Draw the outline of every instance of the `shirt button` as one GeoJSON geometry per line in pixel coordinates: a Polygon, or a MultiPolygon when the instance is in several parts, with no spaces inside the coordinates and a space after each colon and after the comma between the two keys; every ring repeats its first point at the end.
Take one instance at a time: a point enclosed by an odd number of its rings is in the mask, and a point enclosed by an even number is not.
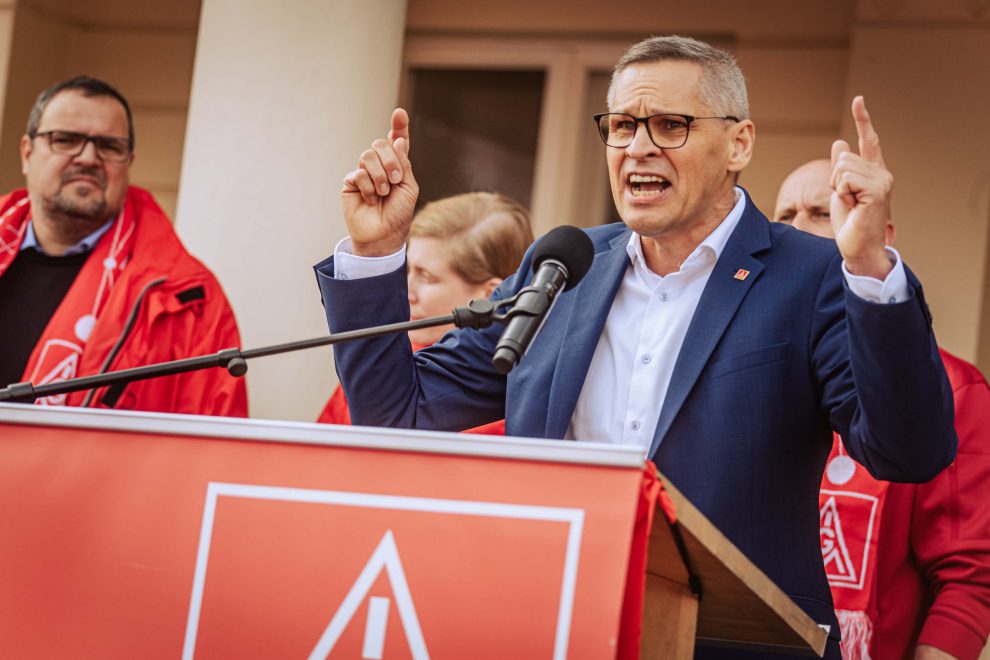
{"type": "Polygon", "coordinates": [[[659,297],[660,301],[665,302],[668,300],[668,295],[665,291],[659,295],[659,297]]]}
{"type": "Polygon", "coordinates": [[[652,358],[650,354],[645,354],[647,355],[643,355],[641,359],[642,363],[647,364],[651,362],[652,358]]]}
{"type": "Polygon", "coordinates": [[[639,421],[638,420],[632,422],[631,426],[634,431],[638,431],[641,425],[639,421]]]}

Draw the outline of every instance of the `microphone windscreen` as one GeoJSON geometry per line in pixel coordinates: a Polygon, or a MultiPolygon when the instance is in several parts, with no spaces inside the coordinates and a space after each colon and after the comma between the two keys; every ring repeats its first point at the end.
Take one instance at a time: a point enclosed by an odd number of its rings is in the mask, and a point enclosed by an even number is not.
{"type": "Polygon", "coordinates": [[[535,248],[533,256],[534,272],[538,269],[542,262],[548,259],[553,259],[564,265],[568,272],[568,277],[565,288],[570,288],[577,284],[587,273],[591,266],[594,256],[594,248],[591,240],[585,232],[575,226],[563,225],[553,229],[540,239],[535,248]]]}

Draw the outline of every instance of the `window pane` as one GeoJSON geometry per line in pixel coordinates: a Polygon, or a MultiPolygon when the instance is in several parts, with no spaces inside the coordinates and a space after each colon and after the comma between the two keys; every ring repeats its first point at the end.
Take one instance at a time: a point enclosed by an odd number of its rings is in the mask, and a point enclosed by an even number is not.
{"type": "Polygon", "coordinates": [[[519,71],[411,69],[409,73],[409,106],[412,117],[411,132],[412,156],[417,180],[421,188],[419,205],[450,195],[472,191],[490,191],[503,193],[530,207],[545,74],[541,71],[519,71]]]}

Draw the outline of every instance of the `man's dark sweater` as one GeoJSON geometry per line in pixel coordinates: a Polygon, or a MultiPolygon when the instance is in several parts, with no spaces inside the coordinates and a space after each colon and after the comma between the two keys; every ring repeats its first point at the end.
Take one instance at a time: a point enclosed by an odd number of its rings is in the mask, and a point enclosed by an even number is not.
{"type": "Polygon", "coordinates": [[[0,279],[0,387],[23,380],[23,372],[33,350],[55,311],[62,301],[88,257],[89,253],[60,257],[46,255],[33,248],[27,248],[20,252],[0,279]]]}

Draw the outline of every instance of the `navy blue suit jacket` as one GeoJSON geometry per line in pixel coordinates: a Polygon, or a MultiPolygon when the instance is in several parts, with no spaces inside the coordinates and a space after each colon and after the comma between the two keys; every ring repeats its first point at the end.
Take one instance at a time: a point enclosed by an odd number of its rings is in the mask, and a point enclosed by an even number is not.
{"type": "MultiPolygon", "coordinates": [[[[902,303],[880,305],[864,301],[846,289],[836,244],[769,221],[747,199],[746,209],[717,262],[694,315],[676,363],[649,453],[660,469],[728,538],[819,623],[831,624],[834,637],[838,632],[819,544],[818,491],[834,428],[842,435],[849,453],[880,479],[923,482],[952,462],[956,448],[951,392],[939,357],[919,282],[908,272],[911,297],[902,303]],[[743,281],[733,277],[739,268],[750,272],[743,281]]],[[[522,361],[506,378],[495,372],[490,360],[502,328],[451,331],[435,346],[413,354],[405,335],[335,346],[336,363],[355,424],[457,431],[505,417],[508,435],[550,438],[564,437],[613,299],[630,262],[625,248],[631,231],[621,223],[587,230],[596,252],[592,268],[578,286],[563,293],[522,361]]],[[[332,333],[409,319],[404,268],[386,275],[354,281],[334,280],[331,258],[315,267],[332,333]]],[[[511,296],[531,278],[528,253],[518,271],[492,297],[511,296]]]]}

